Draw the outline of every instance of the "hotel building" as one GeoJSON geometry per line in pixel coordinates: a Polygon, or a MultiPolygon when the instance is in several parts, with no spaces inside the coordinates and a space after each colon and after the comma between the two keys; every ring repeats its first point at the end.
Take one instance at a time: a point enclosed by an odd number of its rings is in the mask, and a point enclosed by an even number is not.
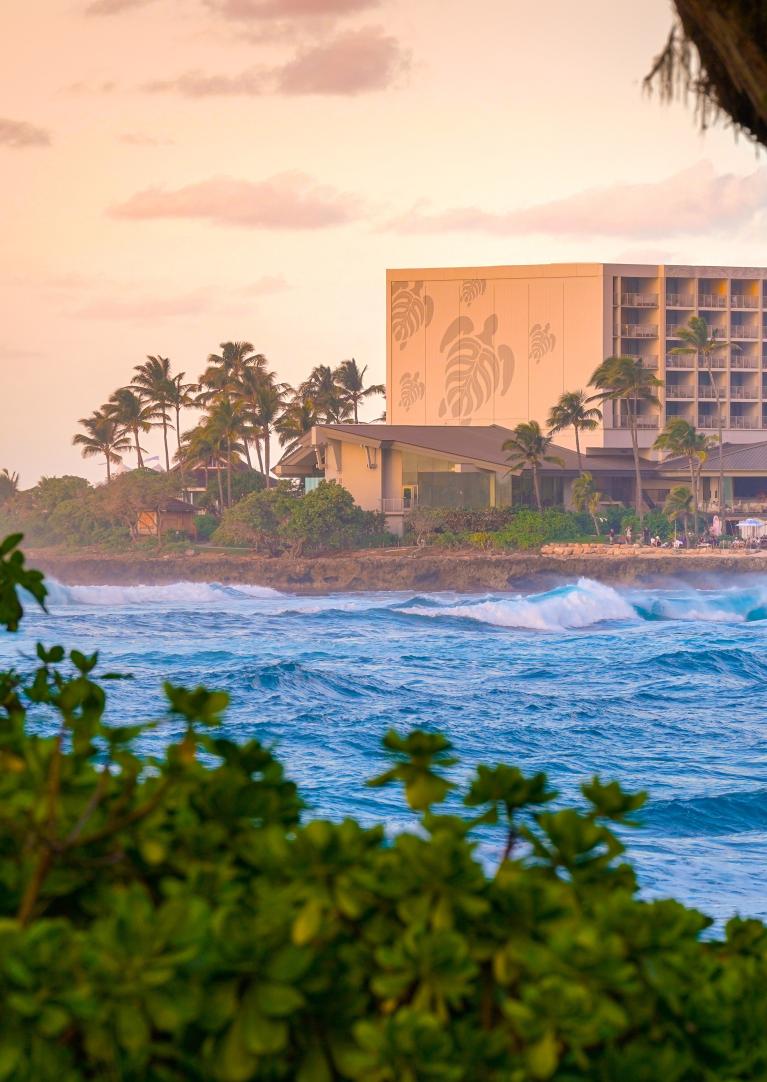
{"type": "MultiPolygon", "coordinates": [[[[694,314],[705,318],[712,336],[727,344],[710,359],[721,405],[725,459],[732,464],[724,495],[733,508],[767,492],[767,268],[754,268],[591,263],[388,271],[386,285],[387,425],[319,425],[275,469],[279,476],[305,477],[309,487],[322,477],[343,483],[361,506],[386,512],[391,527],[399,530],[401,514],[412,506],[497,506],[528,499],[529,479],[509,476],[502,444],[516,425],[534,418],[545,428],[549,411],[563,392],[587,388],[592,374],[605,357],[622,354],[640,358],[662,381],[659,406],[641,405],[638,428],[649,507],[661,502],[672,483],[680,483],[679,464],[662,464],[651,446],[667,420],[678,415],[705,431],[716,431],[716,396],[706,364],[694,355],[678,355],[679,330],[694,314]],[[732,454],[743,445],[754,445],[748,456],[732,454]]],[[[632,501],[630,432],[624,404],[607,402],[599,429],[581,435],[586,467],[609,499],[632,501]]],[[[561,466],[545,467],[544,494],[550,503],[567,503],[578,468],[571,429],[556,435],[561,466]]],[[[715,451],[704,472],[704,500],[716,504],[715,451]]]]}

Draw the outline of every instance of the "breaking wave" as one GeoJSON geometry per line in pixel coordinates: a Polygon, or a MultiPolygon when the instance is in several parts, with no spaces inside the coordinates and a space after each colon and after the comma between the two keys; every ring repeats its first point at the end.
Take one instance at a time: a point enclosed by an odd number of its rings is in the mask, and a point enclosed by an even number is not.
{"type": "Polygon", "coordinates": [[[202,605],[246,602],[261,598],[275,598],[283,596],[279,591],[260,586],[239,585],[235,587],[217,583],[202,583],[182,581],[177,583],[130,586],[112,585],[73,586],[62,584],[52,579],[46,579],[50,604],[57,606],[107,606],[111,607],[134,606],[202,605]]]}

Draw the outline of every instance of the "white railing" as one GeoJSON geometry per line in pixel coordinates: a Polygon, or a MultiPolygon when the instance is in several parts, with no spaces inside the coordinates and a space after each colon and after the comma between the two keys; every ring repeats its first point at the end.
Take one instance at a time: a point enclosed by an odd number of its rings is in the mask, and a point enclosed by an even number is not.
{"type": "Polygon", "coordinates": [[[666,391],[666,399],[685,400],[690,400],[694,398],[694,389],[690,388],[673,387],[667,384],[666,391]]]}
{"type": "Polygon", "coordinates": [[[731,307],[734,309],[757,309],[759,305],[759,301],[757,297],[741,294],[732,294],[731,299],[731,307]]]}
{"type": "MultiPolygon", "coordinates": [[[[642,418],[637,421],[637,430],[654,430],[659,428],[659,418],[642,418]]],[[[614,426],[614,429],[630,430],[630,424],[628,420],[620,418],[614,426]]]]}
{"type": "MultiPolygon", "coordinates": [[[[705,387],[699,386],[698,391],[698,398],[706,400],[715,400],[717,396],[714,390],[710,387],[705,387]]],[[[723,388],[719,388],[719,397],[721,398],[725,397],[725,392],[723,388]]]]}
{"type": "Polygon", "coordinates": [[[380,499],[380,510],[384,513],[402,513],[414,506],[416,501],[411,498],[406,499],[403,497],[390,497],[380,499]]]}
{"type": "Polygon", "coordinates": [[[755,328],[733,325],[731,332],[731,337],[733,338],[747,340],[755,340],[759,338],[759,333],[755,328]]]}
{"type": "Polygon", "coordinates": [[[674,369],[693,369],[695,366],[695,357],[691,355],[666,355],[666,367],[674,369]]]}
{"type": "Polygon", "coordinates": [[[684,326],[683,324],[677,325],[666,325],[666,338],[674,338],[679,337],[679,332],[684,326]]]}
{"type": "Polygon", "coordinates": [[[658,355],[653,355],[649,356],[631,352],[627,352],[622,355],[634,360],[640,361],[645,368],[654,369],[658,367],[658,355]]]}
{"type": "Polygon", "coordinates": [[[743,400],[755,400],[760,397],[759,390],[742,387],[733,387],[730,392],[730,396],[732,399],[743,400]]]}
{"type": "Polygon", "coordinates": [[[655,307],[658,303],[658,294],[632,293],[623,293],[621,299],[622,304],[631,307],[655,307]]]}
{"type": "Polygon", "coordinates": [[[727,300],[726,296],[710,294],[701,294],[699,298],[699,308],[719,308],[719,309],[727,307],[727,300]]]}
{"type": "Polygon", "coordinates": [[[621,326],[621,336],[628,338],[653,338],[658,336],[658,329],[657,325],[639,325],[629,324],[621,326]]]}
{"type": "Polygon", "coordinates": [[[737,416],[731,416],[729,428],[733,429],[748,430],[758,429],[760,426],[759,422],[750,419],[745,417],[737,416]]]}
{"type": "Polygon", "coordinates": [[[757,358],[737,357],[733,357],[731,360],[731,368],[743,370],[757,370],[759,367],[759,361],[757,358]]]}
{"type": "Polygon", "coordinates": [[[694,297],[691,295],[684,295],[670,293],[666,295],[666,307],[690,308],[694,308],[694,297]]]}
{"type": "MultiPolygon", "coordinates": [[[[701,414],[699,418],[698,428],[710,430],[717,429],[719,426],[715,416],[711,415],[705,415],[701,414]]],[[[722,427],[726,427],[726,420],[723,415],[721,421],[722,427]]]]}

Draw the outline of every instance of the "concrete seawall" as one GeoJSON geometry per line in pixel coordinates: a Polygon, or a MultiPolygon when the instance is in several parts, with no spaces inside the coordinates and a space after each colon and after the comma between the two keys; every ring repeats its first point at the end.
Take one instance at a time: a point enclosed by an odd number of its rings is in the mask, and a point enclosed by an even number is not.
{"type": "Polygon", "coordinates": [[[129,585],[194,581],[257,584],[288,592],[306,594],[358,591],[416,590],[449,590],[465,592],[537,589],[583,576],[608,583],[643,583],[648,585],[670,579],[694,580],[699,585],[715,585],[723,574],[767,573],[767,553],[672,552],[618,547],[552,545],[539,554],[500,554],[471,551],[441,551],[430,548],[377,550],[320,557],[266,557],[199,550],[193,555],[146,556],[64,552],[51,550],[28,551],[28,563],[64,583],[99,585],[112,584],[129,585]]]}

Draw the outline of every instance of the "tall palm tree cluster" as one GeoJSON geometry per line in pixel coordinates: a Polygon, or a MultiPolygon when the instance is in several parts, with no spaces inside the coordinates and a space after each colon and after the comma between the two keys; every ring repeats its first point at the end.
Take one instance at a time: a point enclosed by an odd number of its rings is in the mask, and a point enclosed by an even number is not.
{"type": "Polygon", "coordinates": [[[113,466],[122,462],[125,453],[135,453],[138,468],[145,467],[142,437],[153,429],[162,429],[165,469],[170,471],[172,459],[182,467],[216,470],[221,507],[232,503],[232,469],[245,465],[269,478],[271,470],[271,440],[274,434],[288,451],[316,424],[323,423],[359,422],[359,405],[372,396],[385,394],[383,384],[366,385],[367,366],[360,367],[353,357],[337,366],[318,365],[296,389],[278,379],[265,357],[246,341],[229,341],[208,356],[205,369],[196,380],[187,382],[185,372],[173,373],[170,359],[157,355],[136,366],[131,383],[116,390],[102,407],[78,422],[83,430],[72,438],[85,457],[103,457],[109,482],[113,466]],[[181,431],[182,411],[189,407],[202,411],[199,420],[190,430],[181,431]],[[170,433],[175,432],[175,450],[169,448],[170,433]]]}

